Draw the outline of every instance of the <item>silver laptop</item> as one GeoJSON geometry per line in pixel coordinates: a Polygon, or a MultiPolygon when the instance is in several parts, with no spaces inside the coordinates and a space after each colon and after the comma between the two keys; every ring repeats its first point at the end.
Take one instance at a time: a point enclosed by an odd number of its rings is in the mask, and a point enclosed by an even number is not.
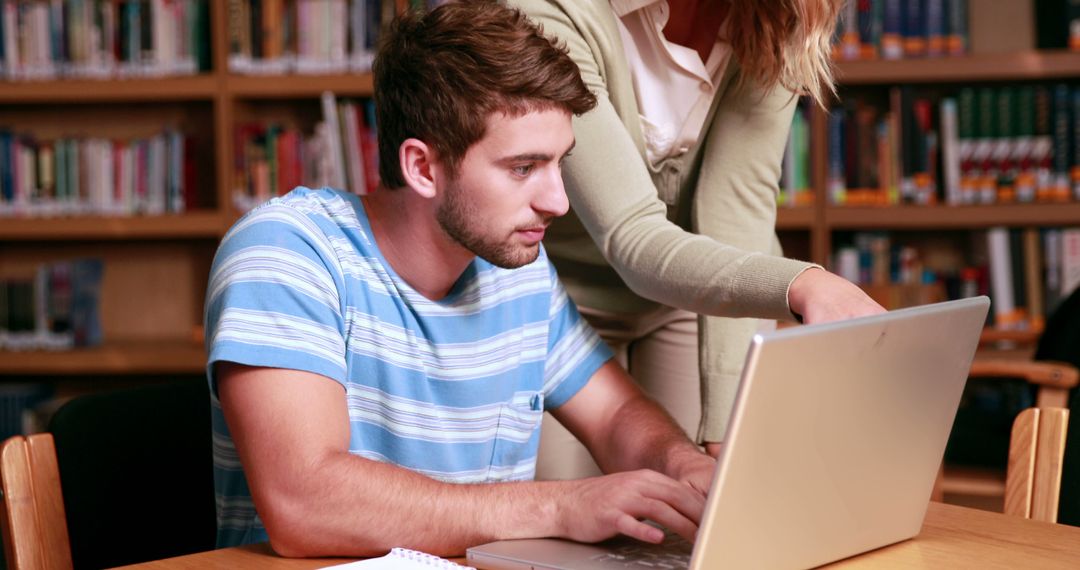
{"type": "Polygon", "coordinates": [[[786,569],[814,567],[910,538],[919,533],[990,301],[981,297],[912,308],[841,322],[790,328],[755,336],[749,350],[727,436],[695,543],[657,547],[622,538],[592,546],[558,539],[500,541],[468,549],[467,558],[476,567],[495,570],[526,569],[690,568],[696,570],[724,568],[786,569]],[[646,565],[635,563],[643,555],[646,565]]]}

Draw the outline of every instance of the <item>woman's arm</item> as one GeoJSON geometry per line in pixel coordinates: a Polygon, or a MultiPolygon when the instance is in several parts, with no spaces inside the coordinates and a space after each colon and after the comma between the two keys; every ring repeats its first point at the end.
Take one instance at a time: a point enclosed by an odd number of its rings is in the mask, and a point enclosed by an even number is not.
{"type": "MultiPolygon", "coordinates": [[[[545,33],[564,41],[586,82],[599,98],[598,108],[575,120],[576,149],[564,164],[564,178],[571,205],[604,257],[635,293],[658,302],[704,314],[792,319],[787,303],[787,286],[810,264],[745,250],[706,235],[697,235],[668,220],[666,203],[659,197],[634,136],[635,132],[625,125],[611,100],[615,99],[624,114],[637,112],[632,93],[609,93],[609,77],[620,76],[620,84],[628,90],[625,59],[613,15],[606,3],[588,3],[569,0],[517,0],[513,1],[543,26],[545,33]]],[[[771,237],[772,217],[764,222],[771,237]]],[[[671,176],[686,176],[690,173],[671,172],[671,176]]]]}

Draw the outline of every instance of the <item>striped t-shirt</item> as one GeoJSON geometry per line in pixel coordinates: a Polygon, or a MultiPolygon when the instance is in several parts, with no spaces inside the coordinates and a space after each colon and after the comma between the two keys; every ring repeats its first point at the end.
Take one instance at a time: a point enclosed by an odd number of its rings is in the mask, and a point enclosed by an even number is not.
{"type": "Polygon", "coordinates": [[[294,369],[320,374],[344,385],[350,421],[350,452],[365,458],[400,465],[442,481],[464,483],[527,480],[534,476],[542,411],[560,406],[576,393],[612,354],[584,322],[559,282],[543,248],[536,262],[514,270],[500,269],[477,257],[468,267],[444,299],[428,301],[397,276],[378,249],[361,202],[354,196],[333,190],[299,188],[281,198],[274,199],[243,217],[223,239],[212,267],[206,302],[206,327],[213,412],[215,481],[219,547],[266,541],[267,535],[253,505],[240,462],[221,410],[212,373],[214,362],[229,361],[254,366],[294,369]]]}

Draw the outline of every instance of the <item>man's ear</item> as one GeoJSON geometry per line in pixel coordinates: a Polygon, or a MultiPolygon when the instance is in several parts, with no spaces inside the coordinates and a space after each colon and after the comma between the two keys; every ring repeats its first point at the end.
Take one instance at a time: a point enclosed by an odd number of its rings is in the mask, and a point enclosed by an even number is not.
{"type": "Polygon", "coordinates": [[[404,180],[407,186],[425,198],[433,198],[437,194],[435,179],[436,174],[434,149],[418,139],[410,138],[402,142],[399,148],[399,161],[404,180]]]}

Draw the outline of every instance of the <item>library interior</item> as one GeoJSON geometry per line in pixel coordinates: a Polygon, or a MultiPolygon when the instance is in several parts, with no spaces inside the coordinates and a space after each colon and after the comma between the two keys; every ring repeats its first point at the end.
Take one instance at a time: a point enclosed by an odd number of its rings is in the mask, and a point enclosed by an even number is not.
{"type": "MultiPolygon", "coordinates": [[[[213,549],[213,528],[181,544],[159,547],[157,540],[214,519],[203,307],[211,265],[221,238],[246,211],[297,186],[338,188],[359,194],[379,191],[371,66],[381,27],[403,10],[432,8],[425,0],[0,0],[0,439],[53,432],[52,471],[59,472],[67,567],[108,567],[213,549]],[[111,482],[101,470],[141,455],[138,446],[186,445],[165,426],[193,426],[206,443],[188,451],[196,464],[145,460],[158,474],[111,482]],[[95,412],[64,409],[74,403],[113,393],[136,394],[95,412]],[[102,510],[122,513],[123,533],[93,522],[102,510]],[[195,415],[161,411],[180,401],[194,404],[195,415]],[[157,512],[151,522],[132,519],[147,502],[157,512]]],[[[778,185],[775,227],[786,256],[816,263],[859,285],[888,310],[986,294],[993,301],[934,489],[934,501],[1080,527],[1080,423],[1046,413],[1034,432],[1053,431],[1063,452],[1040,449],[1035,461],[1053,463],[1054,492],[1030,500],[1023,512],[1008,504],[1017,436],[1013,422],[1027,410],[1046,411],[1080,406],[1080,94],[1080,4],[1075,0],[848,0],[840,10],[832,51],[837,89],[826,110],[803,97],[794,115],[778,185]]],[[[5,539],[18,514],[3,473],[5,539]]],[[[5,543],[8,565],[19,563],[5,543]]]]}

